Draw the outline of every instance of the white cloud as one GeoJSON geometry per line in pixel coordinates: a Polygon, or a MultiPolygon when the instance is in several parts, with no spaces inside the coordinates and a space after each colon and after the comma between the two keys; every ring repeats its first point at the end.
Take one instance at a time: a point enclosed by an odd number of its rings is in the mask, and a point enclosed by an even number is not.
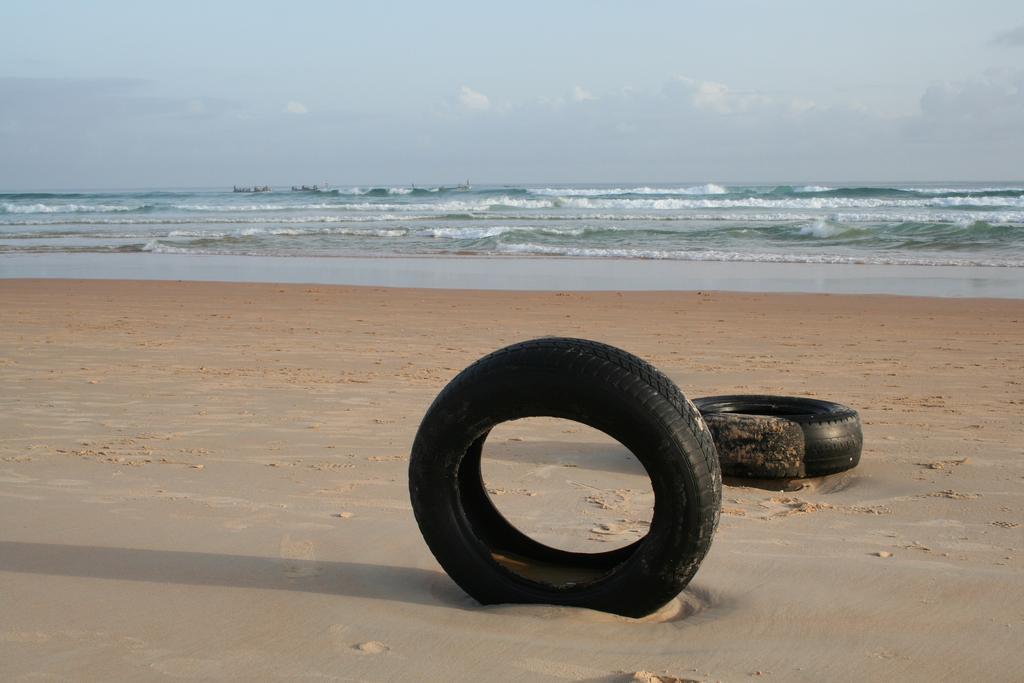
{"type": "Polygon", "coordinates": [[[797,97],[790,100],[788,104],[790,111],[796,114],[802,114],[816,109],[819,106],[814,101],[806,98],[797,97]]]}
{"type": "Polygon", "coordinates": [[[652,88],[603,86],[597,99],[577,104],[572,85],[564,85],[561,100],[496,101],[470,88],[450,87],[449,96],[434,99],[441,111],[429,118],[413,107],[396,113],[386,126],[370,115],[340,119],[341,113],[317,109],[316,117],[302,116],[292,145],[271,151],[250,142],[265,140],[267,128],[285,112],[308,111],[301,101],[256,108],[195,94],[187,98],[153,97],[151,84],[116,81],[0,78],[0,146],[8,163],[0,165],[0,186],[80,185],[96,168],[107,169],[102,182],[106,185],[215,183],[242,168],[263,168],[265,173],[331,174],[330,160],[341,154],[358,161],[359,172],[378,178],[392,177],[399,162],[407,178],[463,176],[573,182],[630,179],[803,179],[820,182],[837,178],[985,179],[1019,177],[1024,150],[1024,69],[1011,67],[921,89],[919,109],[909,114],[885,115],[865,106],[817,103],[796,93],[750,91],[739,85],[694,78],[671,79],[652,88]],[[231,116],[231,134],[198,121],[231,116]],[[140,143],[122,150],[117,143],[127,134],[140,143]],[[306,169],[311,159],[324,159],[320,171],[306,169]],[[206,176],[194,176],[199,158],[206,176]],[[78,134],[84,125],[94,132],[88,137],[78,134]]]}
{"type": "Polygon", "coordinates": [[[577,102],[592,101],[596,99],[594,95],[577,84],[573,91],[573,99],[577,102]]]}
{"type": "Polygon", "coordinates": [[[696,82],[693,97],[693,102],[698,108],[707,109],[712,109],[724,113],[729,112],[733,110],[733,105],[729,102],[732,98],[728,87],[723,84],[715,82],[696,82]]]}
{"type": "Polygon", "coordinates": [[[285,108],[285,112],[295,114],[304,114],[308,113],[308,108],[303,103],[296,101],[289,101],[285,108]]]}
{"type": "MultiPolygon", "coordinates": [[[[701,81],[686,77],[677,77],[676,82],[691,93],[692,104],[697,108],[725,114],[732,114],[771,104],[771,99],[756,93],[745,93],[734,91],[724,84],[711,81],[701,81]]],[[[804,100],[801,108],[807,108],[808,101],[804,100]]]]}
{"type": "Polygon", "coordinates": [[[489,97],[463,84],[459,98],[460,103],[466,108],[476,110],[485,110],[489,109],[491,105],[489,97]]]}

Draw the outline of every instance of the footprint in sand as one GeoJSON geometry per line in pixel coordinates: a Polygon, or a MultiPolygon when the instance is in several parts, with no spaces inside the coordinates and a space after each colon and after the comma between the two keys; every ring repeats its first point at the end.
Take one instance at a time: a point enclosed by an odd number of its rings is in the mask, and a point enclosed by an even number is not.
{"type": "Polygon", "coordinates": [[[284,575],[290,579],[296,579],[313,577],[319,575],[321,570],[316,564],[315,545],[313,541],[303,540],[292,540],[289,534],[285,534],[282,538],[280,544],[279,555],[282,559],[302,561],[294,563],[286,563],[284,567],[284,575]]]}
{"type": "MultiPolygon", "coordinates": [[[[699,679],[686,678],[682,678],[665,674],[658,674],[646,671],[637,671],[631,675],[627,673],[622,675],[620,679],[624,683],[628,682],[633,683],[699,683],[699,679]]],[[[761,675],[759,671],[757,675],[761,675]]]]}
{"type": "Polygon", "coordinates": [[[642,536],[647,532],[649,523],[642,521],[632,521],[623,519],[618,523],[611,522],[607,523],[596,523],[589,531],[590,535],[589,540],[605,542],[619,536],[642,536]]]}
{"type": "Polygon", "coordinates": [[[377,641],[367,641],[359,643],[353,645],[352,648],[362,654],[374,655],[379,654],[383,654],[391,649],[384,643],[377,641]]]}

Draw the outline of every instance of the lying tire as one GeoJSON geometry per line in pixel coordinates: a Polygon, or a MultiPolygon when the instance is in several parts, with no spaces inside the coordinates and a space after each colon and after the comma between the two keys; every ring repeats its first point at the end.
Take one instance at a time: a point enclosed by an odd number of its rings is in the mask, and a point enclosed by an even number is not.
{"type": "Polygon", "coordinates": [[[822,476],[850,469],[859,463],[863,442],[860,420],[856,410],[836,403],[808,398],[758,395],[731,395],[700,398],[694,401],[713,433],[723,472],[734,475],[764,478],[822,476]],[[800,435],[787,424],[799,426],[800,435]],[[802,447],[796,444],[802,435],[802,447]]]}
{"type": "Polygon", "coordinates": [[[546,603],[579,606],[635,617],[653,612],[677,595],[689,582],[709,548],[718,522],[721,492],[720,470],[714,444],[697,410],[667,377],[639,358],[611,346],[579,339],[549,338],[515,344],[484,357],[460,373],[442,390],[426,413],[414,440],[409,471],[411,500],[417,523],[434,556],[455,582],[480,603],[546,603]],[[650,474],[656,503],[648,535],[628,546],[603,553],[569,552],[543,545],[515,529],[491,503],[479,473],[482,447],[491,429],[501,422],[542,415],[573,420],[605,432],[630,450],[650,474]]]}
{"type": "Polygon", "coordinates": [[[785,418],[735,413],[701,413],[712,434],[723,475],[728,476],[765,479],[786,478],[798,478],[806,476],[804,457],[804,435],[800,425],[785,418]]]}

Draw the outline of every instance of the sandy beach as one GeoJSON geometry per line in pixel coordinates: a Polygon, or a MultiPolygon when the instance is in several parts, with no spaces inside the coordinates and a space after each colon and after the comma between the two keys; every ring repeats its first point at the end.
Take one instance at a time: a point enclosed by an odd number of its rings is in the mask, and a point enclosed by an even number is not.
{"type": "MultiPolygon", "coordinates": [[[[896,680],[1020,680],[1024,673],[1024,300],[699,292],[493,292],[300,285],[28,279],[0,281],[0,677],[5,680],[314,679],[363,681],[896,680]],[[846,473],[772,489],[731,481],[723,490],[722,520],[708,556],[688,589],[660,612],[639,621],[571,607],[476,605],[442,572],[419,535],[409,504],[406,471],[413,434],[435,394],[463,367],[499,346],[542,335],[582,336],[619,346],[656,364],[690,397],[732,393],[812,395],[860,410],[866,442],[860,467],[846,473]]],[[[553,420],[496,432],[485,473],[493,499],[544,541],[604,549],[642,535],[646,481],[612,445],[553,420]]]]}

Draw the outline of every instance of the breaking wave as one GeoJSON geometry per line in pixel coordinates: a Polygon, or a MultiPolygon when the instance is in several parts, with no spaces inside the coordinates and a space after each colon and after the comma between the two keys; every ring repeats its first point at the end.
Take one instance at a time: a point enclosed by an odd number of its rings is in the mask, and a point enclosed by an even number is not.
{"type": "Polygon", "coordinates": [[[1024,267],[1024,259],[964,259],[920,258],[893,256],[848,256],[824,254],[733,252],[714,250],[697,251],[659,250],[631,248],[602,248],[554,247],[537,244],[519,244],[500,246],[499,252],[522,255],[536,255],[596,258],[617,258],[659,260],[781,263],[850,264],[949,266],[1024,267]]]}
{"type": "Polygon", "coordinates": [[[0,193],[0,252],[64,251],[139,252],[174,254],[353,255],[412,255],[463,254],[700,260],[743,260],[820,263],[891,263],[925,265],[980,265],[1021,266],[1024,262],[1024,188],[1021,183],[873,185],[805,182],[781,185],[615,183],[567,185],[413,186],[379,185],[312,191],[245,194],[222,191],[70,192],[0,193]]]}
{"type": "Polygon", "coordinates": [[[4,202],[0,204],[0,213],[19,214],[50,213],[101,213],[142,211],[153,207],[147,204],[135,205],[83,204],[45,204],[41,203],[23,204],[4,202]]]}

